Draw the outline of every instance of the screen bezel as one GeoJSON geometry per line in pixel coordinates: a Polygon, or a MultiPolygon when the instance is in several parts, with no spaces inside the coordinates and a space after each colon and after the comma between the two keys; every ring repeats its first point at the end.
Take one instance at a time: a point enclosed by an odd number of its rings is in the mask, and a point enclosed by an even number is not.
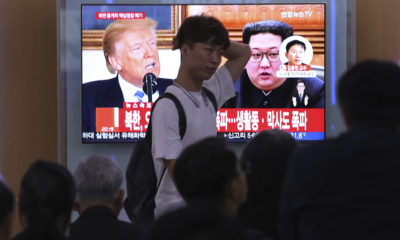
{"type": "MultiPolygon", "coordinates": [[[[327,84],[329,81],[329,77],[327,73],[329,70],[329,66],[327,60],[327,55],[330,55],[330,53],[327,49],[328,42],[327,23],[327,3],[323,1],[307,2],[308,3],[303,2],[301,3],[297,1],[293,2],[290,1],[283,3],[282,2],[276,3],[272,1],[266,2],[247,3],[245,4],[266,5],[284,5],[288,4],[292,5],[315,4],[323,4],[324,8],[324,37],[325,35],[324,44],[324,61],[325,65],[324,68],[325,88],[325,92],[327,92],[327,84]]],[[[99,140],[81,140],[85,143],[114,143],[131,142],[135,142],[137,139],[125,141],[121,140],[111,140],[107,139],[99,140]]],[[[323,141],[326,137],[326,127],[325,128],[323,134],[323,139],[317,140],[305,140],[308,142],[323,141]]],[[[100,4],[81,4],[81,9],[83,9],[83,6],[100,5],[100,4]]],[[[250,139],[243,139],[238,141],[233,140],[230,142],[246,142],[250,139]]],[[[135,4],[128,4],[116,4],[119,5],[136,5],[135,4]]],[[[324,117],[324,126],[326,126],[326,122],[326,117],[324,117]]],[[[325,96],[325,106],[327,105],[326,94],[325,96]]],[[[188,5],[193,5],[197,3],[192,2],[188,5]]],[[[101,5],[109,6],[111,4],[101,4],[101,5]]],[[[224,2],[223,5],[231,5],[224,2]]],[[[154,3],[149,3],[148,5],[154,5],[154,3]]],[[[165,5],[165,2],[160,4],[165,5]]],[[[82,67],[83,69],[83,63],[81,63],[82,67]]],[[[301,138],[297,140],[302,141],[301,138]]],[[[230,3],[233,4],[239,4],[237,3],[230,3]]],[[[203,3],[202,1],[202,5],[204,5],[203,3]]]]}
{"type": "MultiPolygon", "coordinates": [[[[127,163],[133,144],[81,144],[81,105],[80,101],[81,75],[80,69],[81,65],[81,41],[80,14],[81,4],[106,4],[111,2],[118,4],[150,4],[144,0],[118,0],[114,1],[108,0],[58,0],[58,67],[59,71],[58,86],[59,97],[58,144],[59,160],[73,169],[81,156],[96,153],[100,153],[114,156],[124,169],[127,163]]],[[[350,64],[354,63],[355,55],[355,1],[339,0],[326,1],[316,0],[301,1],[297,0],[270,0],[258,1],[250,0],[246,1],[230,0],[222,3],[242,4],[261,3],[275,4],[282,3],[326,3],[326,48],[337,54],[326,55],[326,64],[330,66],[326,70],[326,76],[331,79],[326,79],[325,129],[327,138],[335,137],[344,131],[345,127],[335,98],[336,77],[341,75],[350,64]]],[[[170,4],[179,3],[184,4],[199,3],[211,4],[215,1],[153,1],[152,4],[170,4]]],[[[239,155],[245,145],[241,143],[230,143],[231,148],[239,155]]]]}

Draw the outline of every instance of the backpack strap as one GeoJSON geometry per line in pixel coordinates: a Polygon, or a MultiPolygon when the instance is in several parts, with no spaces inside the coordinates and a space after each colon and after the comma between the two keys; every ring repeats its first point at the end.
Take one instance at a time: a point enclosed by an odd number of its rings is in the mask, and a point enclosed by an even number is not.
{"type": "Polygon", "coordinates": [[[211,91],[204,87],[202,87],[203,90],[212,103],[214,107],[216,113],[218,110],[218,108],[216,99],[214,95],[211,91]]]}
{"type": "MultiPolygon", "coordinates": [[[[146,135],[146,138],[148,133],[152,134],[151,127],[151,118],[153,111],[155,108],[156,103],[163,98],[167,98],[171,99],[174,103],[178,111],[179,123],[179,131],[181,140],[182,140],[185,134],[186,130],[186,116],[182,105],[176,96],[171,93],[167,92],[164,92],[154,103],[152,107],[151,112],[149,123],[146,135]]],[[[160,180],[157,184],[157,188],[155,196],[156,195],[157,195],[159,188],[160,185],[165,173],[166,169],[165,167],[164,167],[160,180]]]]}
{"type": "Polygon", "coordinates": [[[167,98],[171,99],[174,103],[178,111],[179,123],[179,131],[181,140],[182,140],[185,134],[186,130],[186,116],[182,105],[176,96],[171,93],[167,92],[164,92],[154,103],[152,107],[151,112],[150,118],[146,134],[146,138],[149,134],[149,137],[151,137],[152,131],[151,132],[152,126],[152,122],[151,117],[155,108],[155,106],[159,100],[164,99],[162,98],[167,98]]]}
{"type": "Polygon", "coordinates": [[[185,113],[182,105],[176,96],[171,93],[167,92],[162,95],[162,97],[163,97],[171,99],[175,104],[176,107],[178,111],[179,123],[179,131],[181,140],[182,140],[185,134],[186,130],[186,115],[185,113]]]}
{"type": "MultiPolygon", "coordinates": [[[[159,100],[164,99],[162,98],[167,98],[171,99],[174,103],[178,111],[179,123],[179,131],[181,140],[182,140],[185,134],[186,130],[186,116],[182,105],[176,96],[171,93],[167,92],[164,92],[153,104],[152,106],[150,118],[145,138],[147,138],[152,136],[152,122],[151,117],[155,108],[155,106],[159,100]]],[[[166,169],[165,166],[162,173],[162,174],[158,183],[157,182],[156,194],[154,195],[157,195],[159,188],[160,185],[165,173],[166,169]]]]}

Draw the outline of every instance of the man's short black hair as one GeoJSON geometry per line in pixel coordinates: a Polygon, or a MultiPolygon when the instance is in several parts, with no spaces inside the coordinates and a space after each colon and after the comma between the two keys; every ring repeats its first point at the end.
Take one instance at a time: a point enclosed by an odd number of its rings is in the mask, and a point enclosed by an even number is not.
{"type": "Polygon", "coordinates": [[[223,138],[210,137],[189,146],[181,153],[176,162],[173,173],[174,173],[174,178],[177,188],[186,202],[190,204],[202,200],[215,201],[221,208],[224,200],[226,190],[231,180],[239,174],[237,171],[236,167],[238,160],[233,151],[227,148],[227,144],[223,138]]]}
{"type": "Polygon", "coordinates": [[[299,83],[303,83],[305,86],[305,81],[302,79],[300,79],[296,81],[296,87],[299,83]]]}
{"type": "Polygon", "coordinates": [[[211,40],[211,43],[222,47],[224,50],[228,48],[230,44],[228,33],[224,26],[219,20],[215,18],[210,16],[200,15],[197,15],[186,18],[180,27],[177,34],[173,40],[173,50],[181,48],[183,44],[186,44],[193,48],[194,43],[200,42],[201,43],[205,43],[211,40]]]}
{"type": "Polygon", "coordinates": [[[288,53],[290,49],[293,45],[299,45],[303,47],[304,51],[306,50],[306,46],[304,42],[301,41],[296,39],[297,40],[289,41],[291,42],[287,43],[286,48],[286,52],[288,53]]]}
{"type": "Polygon", "coordinates": [[[338,100],[344,114],[349,124],[356,122],[367,120],[380,120],[400,123],[400,113],[399,109],[400,103],[400,70],[399,66],[392,62],[372,60],[368,60],[360,63],[349,69],[340,79],[338,85],[338,100]]]}
{"type": "Polygon", "coordinates": [[[60,165],[49,161],[38,160],[31,165],[23,177],[21,184],[19,198],[19,213],[27,218],[27,227],[26,232],[29,239],[55,239],[58,234],[54,219],[60,217],[64,220],[69,220],[75,196],[75,184],[72,175],[67,169],[60,165]],[[30,236],[36,236],[32,238],[30,236]]]}
{"type": "Polygon", "coordinates": [[[289,37],[293,35],[293,30],[291,26],[283,22],[274,20],[266,20],[264,21],[252,22],[245,25],[242,35],[243,39],[243,43],[244,43],[248,44],[252,35],[255,35],[261,33],[269,33],[281,36],[282,41],[289,37]]]}

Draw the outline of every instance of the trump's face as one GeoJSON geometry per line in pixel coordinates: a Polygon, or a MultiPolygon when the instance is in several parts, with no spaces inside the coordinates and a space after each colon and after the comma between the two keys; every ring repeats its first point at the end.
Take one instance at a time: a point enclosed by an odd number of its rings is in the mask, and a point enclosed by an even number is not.
{"type": "Polygon", "coordinates": [[[261,33],[259,34],[253,35],[250,37],[249,44],[252,54],[252,56],[246,66],[247,73],[253,85],[262,90],[268,91],[276,88],[282,85],[286,78],[278,78],[276,74],[280,67],[281,63],[279,56],[279,50],[282,43],[282,38],[278,35],[267,33],[261,33]]]}
{"type": "Polygon", "coordinates": [[[121,35],[118,41],[114,42],[115,54],[110,58],[114,57],[115,61],[111,61],[114,67],[125,80],[139,87],[142,87],[143,78],[145,74],[150,72],[155,74],[158,77],[160,70],[159,58],[156,43],[156,35],[154,30],[149,28],[139,28],[137,29],[131,29],[121,35]]]}

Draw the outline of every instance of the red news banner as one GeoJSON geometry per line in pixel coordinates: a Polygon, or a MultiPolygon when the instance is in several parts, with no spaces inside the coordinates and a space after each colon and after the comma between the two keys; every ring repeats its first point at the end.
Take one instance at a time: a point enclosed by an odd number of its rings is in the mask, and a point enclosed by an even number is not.
{"type": "Polygon", "coordinates": [[[145,12],[96,12],[96,20],[106,20],[125,19],[145,19],[145,12]]]}
{"type": "MultiPolygon", "coordinates": [[[[271,109],[220,109],[217,114],[217,132],[256,132],[269,129],[281,129],[290,132],[324,132],[324,109],[297,109],[293,108],[271,109]]],[[[124,103],[124,108],[96,108],[96,132],[146,132],[151,110],[152,103],[124,103]]]]}

